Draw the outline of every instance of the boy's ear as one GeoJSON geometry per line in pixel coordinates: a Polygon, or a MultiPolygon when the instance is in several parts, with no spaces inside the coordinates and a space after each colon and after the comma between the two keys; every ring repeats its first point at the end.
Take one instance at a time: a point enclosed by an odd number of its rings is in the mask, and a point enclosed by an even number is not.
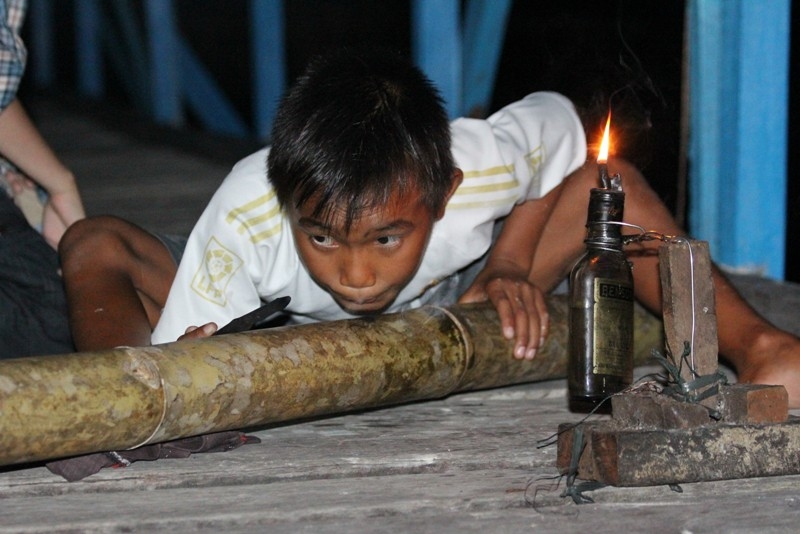
{"type": "Polygon", "coordinates": [[[461,184],[463,180],[463,173],[461,169],[455,168],[452,176],[450,188],[439,212],[436,217],[436,221],[437,220],[441,219],[444,215],[446,207],[449,201],[455,192],[461,184]]]}

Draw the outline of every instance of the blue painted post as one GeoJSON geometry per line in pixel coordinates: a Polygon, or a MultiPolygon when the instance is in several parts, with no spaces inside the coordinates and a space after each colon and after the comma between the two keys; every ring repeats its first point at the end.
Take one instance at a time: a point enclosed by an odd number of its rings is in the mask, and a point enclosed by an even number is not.
{"type": "Polygon", "coordinates": [[[412,52],[416,63],[438,88],[445,101],[446,109],[451,119],[462,115],[462,61],[460,7],[460,0],[414,0],[412,7],[412,52]]]}
{"type": "Polygon", "coordinates": [[[105,52],[107,52],[109,65],[113,68],[125,91],[138,108],[151,115],[153,106],[150,81],[151,75],[150,63],[148,55],[148,45],[146,38],[139,22],[138,12],[135,5],[126,1],[116,1],[109,4],[110,14],[117,23],[118,29],[114,38],[106,40],[105,52]]]}
{"type": "Polygon", "coordinates": [[[174,8],[172,0],[148,0],[144,3],[149,50],[150,79],[153,117],[156,122],[163,124],[178,125],[183,122],[183,116],[181,102],[181,83],[179,73],[179,60],[178,37],[175,23],[174,8]]]}
{"type": "Polygon", "coordinates": [[[692,0],[689,10],[692,57],[692,163],[691,231],[696,237],[710,241],[715,259],[723,265],[780,279],[784,278],[786,219],[786,156],[788,93],[788,61],[790,0],[692,0]],[[704,81],[704,77],[719,75],[719,85],[704,81]],[[714,215],[715,220],[706,220],[705,210],[714,215]]]}
{"type": "Polygon", "coordinates": [[[76,44],[76,63],[78,90],[80,94],[93,98],[100,98],[104,92],[104,71],[101,52],[101,37],[102,25],[100,5],[98,0],[82,0],[74,3],[76,44]]]}
{"type": "Polygon", "coordinates": [[[263,141],[268,140],[279,102],[285,89],[286,83],[285,51],[284,38],[285,33],[284,8],[284,0],[251,0],[250,6],[251,16],[251,42],[253,62],[253,91],[254,125],[256,136],[263,141]]]}
{"type": "Polygon", "coordinates": [[[186,102],[206,129],[217,133],[239,137],[244,137],[248,135],[247,127],[212,76],[183,39],[178,38],[177,43],[179,51],[181,77],[185,81],[182,94],[186,102]]]}
{"type": "Polygon", "coordinates": [[[465,115],[481,117],[485,115],[489,108],[494,87],[497,69],[502,51],[507,22],[512,4],[512,0],[472,0],[467,3],[463,35],[463,92],[462,111],[465,115]]]}
{"type": "Polygon", "coordinates": [[[148,0],[145,4],[149,44],[154,119],[160,123],[178,125],[183,122],[183,102],[188,105],[207,129],[219,133],[242,137],[247,135],[247,128],[213,78],[178,32],[175,22],[173,0],[148,0]]]}
{"type": "Polygon", "coordinates": [[[31,68],[31,75],[35,87],[44,88],[52,86],[55,80],[54,39],[53,38],[54,30],[52,6],[52,0],[32,0],[29,7],[28,22],[31,28],[31,40],[29,46],[33,60],[29,64],[31,68]]]}
{"type": "Polygon", "coordinates": [[[719,99],[722,83],[721,69],[722,33],[721,4],[716,1],[692,0],[688,5],[689,28],[690,96],[690,145],[689,149],[690,169],[690,206],[689,221],[690,231],[695,237],[708,241],[711,253],[717,257],[722,246],[717,231],[719,218],[719,185],[722,180],[719,160],[723,152],[720,139],[722,115],[719,99]]]}

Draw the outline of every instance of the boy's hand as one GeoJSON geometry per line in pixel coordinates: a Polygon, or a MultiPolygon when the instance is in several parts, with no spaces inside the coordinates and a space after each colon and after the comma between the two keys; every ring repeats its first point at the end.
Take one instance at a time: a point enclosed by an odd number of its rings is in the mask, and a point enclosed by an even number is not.
{"type": "Polygon", "coordinates": [[[199,339],[212,336],[218,329],[216,323],[210,322],[199,327],[197,326],[189,326],[183,335],[178,338],[178,340],[193,339],[199,339]]]}
{"type": "Polygon", "coordinates": [[[549,327],[549,315],[542,291],[524,278],[515,276],[490,277],[483,281],[478,278],[459,300],[459,303],[481,302],[489,299],[494,305],[500,317],[503,334],[507,339],[515,339],[514,358],[532,360],[547,335],[549,327]]]}

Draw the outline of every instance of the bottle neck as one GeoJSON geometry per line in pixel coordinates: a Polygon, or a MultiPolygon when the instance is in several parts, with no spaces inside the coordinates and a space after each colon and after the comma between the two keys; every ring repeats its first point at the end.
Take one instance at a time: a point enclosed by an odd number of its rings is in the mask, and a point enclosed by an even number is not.
{"type": "Polygon", "coordinates": [[[585,241],[587,248],[598,248],[618,250],[622,251],[622,238],[621,225],[613,223],[622,223],[624,207],[624,192],[617,190],[595,188],[590,191],[590,199],[586,226],[587,234],[585,241]]]}

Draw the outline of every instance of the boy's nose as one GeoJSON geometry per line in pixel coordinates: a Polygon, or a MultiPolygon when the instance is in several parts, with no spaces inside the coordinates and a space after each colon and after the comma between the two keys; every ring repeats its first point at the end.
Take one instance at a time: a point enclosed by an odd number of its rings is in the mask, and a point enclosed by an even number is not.
{"type": "Polygon", "coordinates": [[[354,254],[347,254],[342,260],[340,268],[340,282],[343,286],[353,288],[367,288],[373,286],[376,281],[376,277],[371,265],[362,255],[353,253],[354,254]]]}

